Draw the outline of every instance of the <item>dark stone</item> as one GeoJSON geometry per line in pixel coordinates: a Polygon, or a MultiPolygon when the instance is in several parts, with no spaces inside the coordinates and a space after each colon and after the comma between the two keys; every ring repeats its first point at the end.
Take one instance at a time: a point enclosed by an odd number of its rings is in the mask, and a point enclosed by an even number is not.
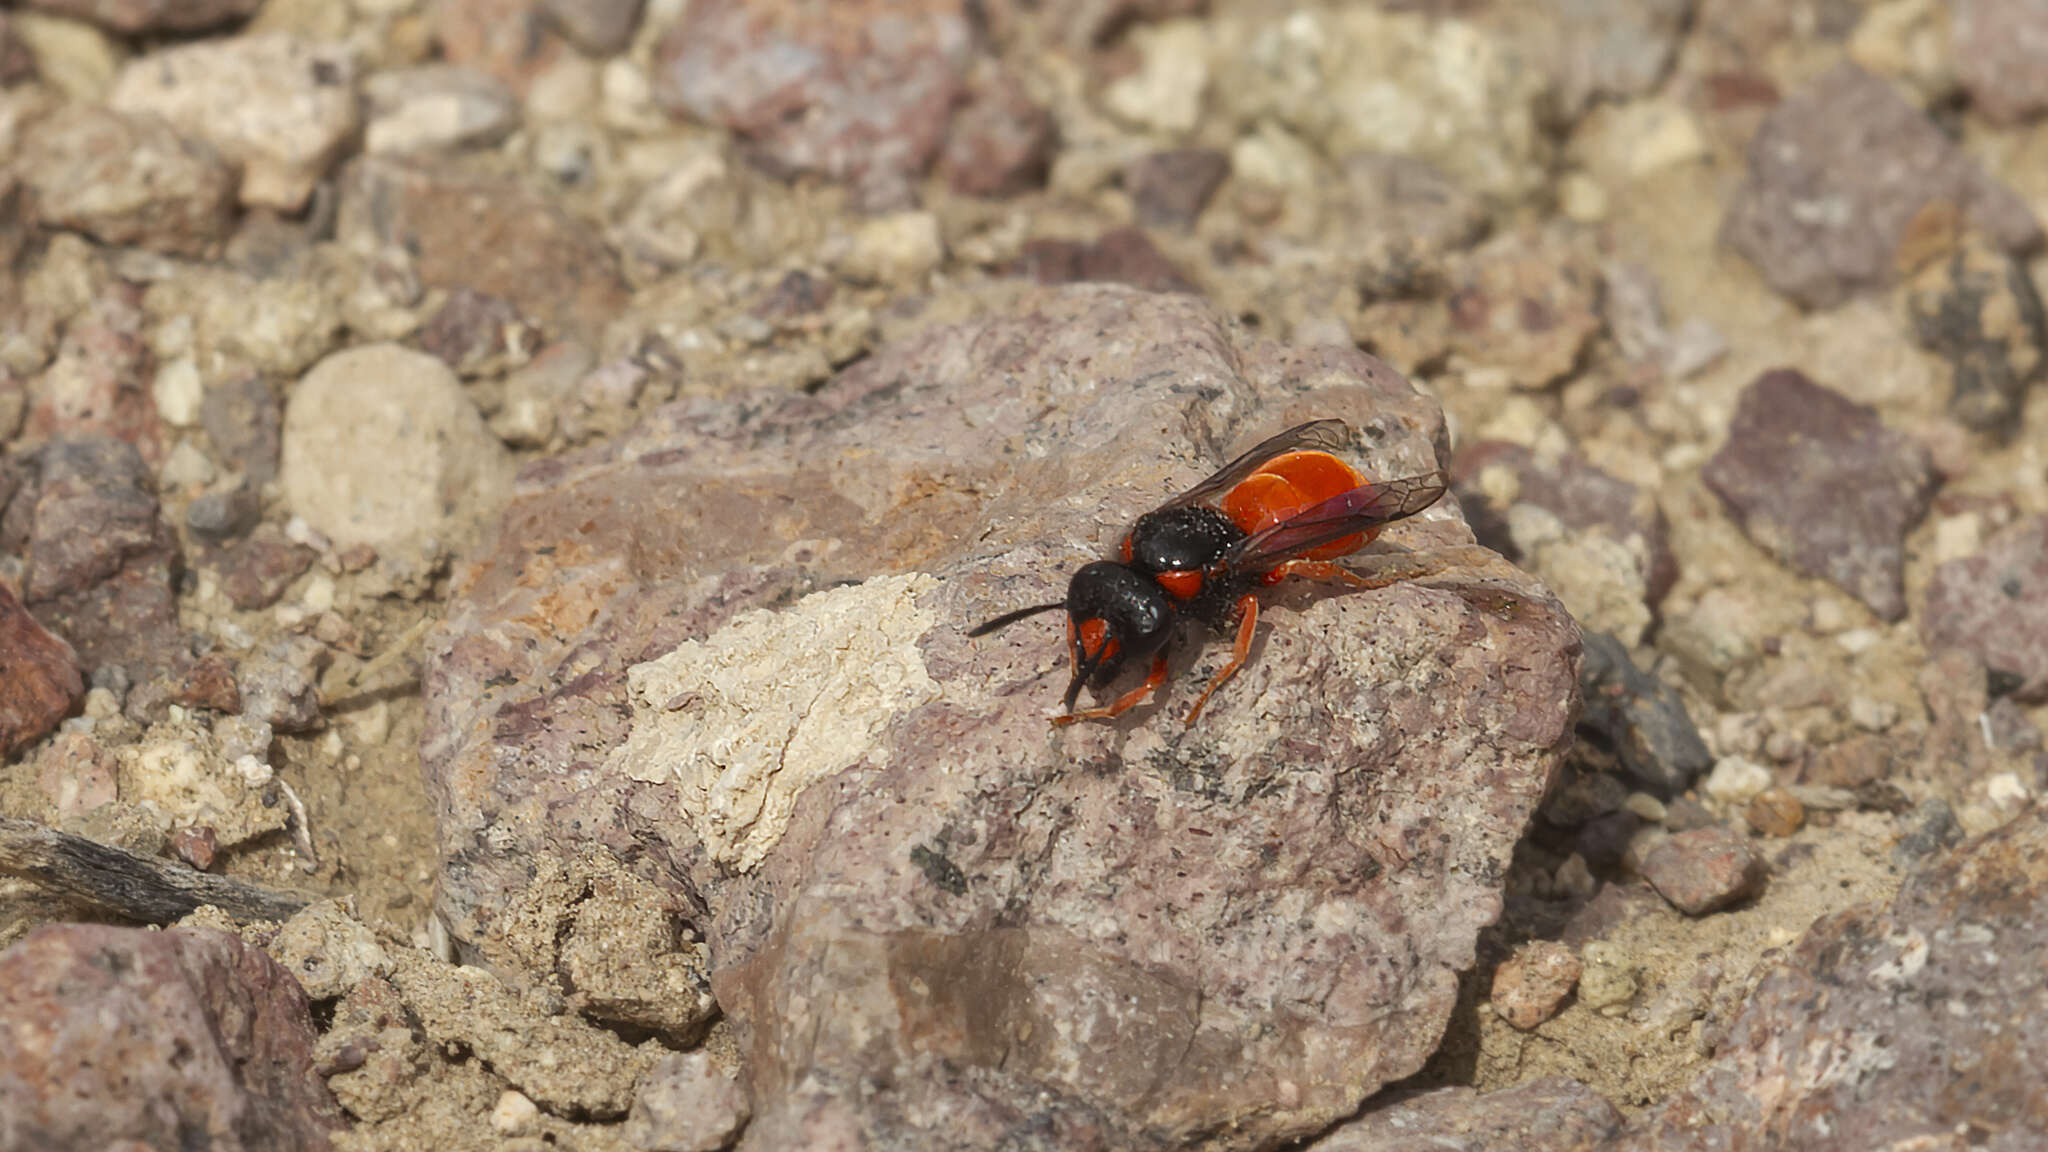
{"type": "Polygon", "coordinates": [[[1706,465],[1701,475],[1754,542],[1804,574],[1830,580],[1865,603],[1884,621],[1899,620],[1906,612],[1903,584],[1904,536],[1927,512],[1935,481],[1928,452],[1917,440],[1886,428],[1873,410],[1815,383],[1796,370],[1780,369],[1762,375],[1743,392],[1724,447],[1706,465]]]}
{"type": "Polygon", "coordinates": [[[1152,244],[1144,232],[1132,227],[1105,232],[1093,243],[1042,238],[1027,242],[1012,272],[1047,285],[1094,282],[1120,283],[1155,292],[1199,293],[1200,288],[1152,244]]]}
{"type": "Polygon", "coordinates": [[[1591,633],[1584,635],[1585,658],[1581,668],[1581,688],[1584,705],[1578,732],[1614,757],[1623,771],[1645,788],[1665,799],[1680,793],[1712,766],[1713,758],[1694,725],[1677,690],[1635,665],[1624,645],[1610,635],[1591,633]]]}
{"type": "Polygon", "coordinates": [[[205,492],[188,504],[185,519],[187,528],[194,536],[209,542],[223,542],[243,535],[256,525],[261,516],[261,501],[245,479],[227,489],[205,492]]]}
{"type": "Polygon", "coordinates": [[[1124,185],[1132,197],[1138,224],[1184,232],[1191,229],[1230,169],[1228,156],[1214,149],[1188,148],[1154,152],[1132,163],[1124,172],[1124,185]]]}
{"type": "Polygon", "coordinates": [[[280,528],[265,523],[247,538],[227,548],[218,558],[217,567],[221,574],[223,591],[237,608],[247,611],[269,607],[277,601],[292,582],[309,569],[317,556],[316,551],[288,539],[280,528]]]}
{"type": "Polygon", "coordinates": [[[1982,243],[1972,234],[1948,255],[1914,278],[1907,287],[1907,303],[1918,342],[1944,360],[1951,383],[1949,410],[1964,425],[2003,440],[2018,428],[2026,390],[2039,380],[2048,361],[2048,319],[2025,262],[1982,243]]]}

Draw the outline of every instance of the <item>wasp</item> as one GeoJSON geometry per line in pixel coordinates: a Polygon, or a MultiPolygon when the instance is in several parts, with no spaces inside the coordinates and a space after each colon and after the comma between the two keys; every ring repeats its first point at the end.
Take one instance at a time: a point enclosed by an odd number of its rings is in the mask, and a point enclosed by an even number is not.
{"type": "Polygon", "coordinates": [[[1441,499],[1449,484],[1444,471],[1373,483],[1332,452],[1352,442],[1351,428],[1341,419],[1323,419],[1295,426],[1256,445],[1207,479],[1138,518],[1120,541],[1120,559],[1089,562],[1073,573],[1064,600],[1008,611],[973,628],[967,635],[981,637],[1038,614],[1065,608],[1072,674],[1056,724],[1119,717],[1164,684],[1171,641],[1189,620],[1221,632],[1236,620],[1234,651],[1187,713],[1185,723],[1192,725],[1209,699],[1247,660],[1259,614],[1258,592],[1291,577],[1378,588],[1394,580],[1369,578],[1332,562],[1371,543],[1386,524],[1415,515],[1441,499]],[[1082,688],[1104,689],[1128,666],[1150,659],[1145,682],[1104,706],[1074,711],[1082,688]]]}

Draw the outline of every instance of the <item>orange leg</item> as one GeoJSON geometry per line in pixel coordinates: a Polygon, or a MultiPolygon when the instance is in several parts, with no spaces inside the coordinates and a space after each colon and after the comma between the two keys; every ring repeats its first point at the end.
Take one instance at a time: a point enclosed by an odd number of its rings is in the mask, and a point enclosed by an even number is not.
{"type": "Polygon", "coordinates": [[[1255,595],[1248,593],[1237,601],[1237,609],[1241,618],[1231,658],[1216,674],[1185,717],[1185,724],[1192,726],[1210,696],[1237,672],[1247,660],[1254,635],[1259,606],[1255,595]]]}
{"type": "Polygon", "coordinates": [[[1167,663],[1165,655],[1156,656],[1146,679],[1141,685],[1120,697],[1107,706],[1056,716],[1052,720],[1053,725],[1064,725],[1083,720],[1106,719],[1115,718],[1138,704],[1165,682],[1167,675],[1167,663]]]}

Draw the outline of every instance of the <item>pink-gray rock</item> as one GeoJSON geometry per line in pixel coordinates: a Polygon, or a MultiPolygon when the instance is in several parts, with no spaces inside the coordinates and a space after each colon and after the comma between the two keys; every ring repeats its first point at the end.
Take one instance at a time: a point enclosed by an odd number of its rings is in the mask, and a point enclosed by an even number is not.
{"type": "Polygon", "coordinates": [[[1564,230],[1556,228],[1503,232],[1459,260],[1448,305],[1453,349],[1470,368],[1496,373],[1518,388],[1538,389],[1564,377],[1577,362],[1587,341],[1601,328],[1597,305],[1599,277],[1576,238],[1564,230]]]}
{"type": "Polygon", "coordinates": [[[1844,63],[1807,84],[1775,107],[1750,141],[1746,177],[1731,199],[1721,227],[1721,241],[1753,263],[1775,289],[1807,307],[1828,307],[1860,291],[1888,283],[1895,271],[1895,257],[1917,215],[1928,209],[1956,211],[2004,250],[2025,253],[2040,247],[2041,227],[2025,201],[1979,168],[1930,120],[1884,80],[1844,63]]]}
{"type": "Polygon", "coordinates": [[[261,0],[27,0],[27,6],[90,23],[117,34],[176,33],[200,31],[252,15],[261,5],[261,0]]]}
{"type": "Polygon", "coordinates": [[[466,288],[456,288],[422,328],[417,336],[420,349],[440,359],[464,377],[495,374],[528,361],[543,341],[541,331],[509,301],[466,288]]]}
{"type": "Polygon", "coordinates": [[[730,1074],[714,1065],[703,1051],[668,1054],[646,1074],[636,1089],[632,1109],[621,1132],[627,1143],[644,1152],[714,1152],[731,1146],[752,1115],[745,1088],[730,1074]]]}
{"type": "Polygon", "coordinates": [[[36,78],[38,67],[33,53],[19,35],[6,13],[0,13],[0,88],[36,78]]]}
{"type": "Polygon", "coordinates": [[[119,664],[138,682],[169,665],[182,649],[171,575],[176,538],[161,517],[152,479],[138,451],[124,442],[102,438],[54,441],[38,454],[39,478],[31,507],[22,594],[31,608],[76,649],[82,668],[119,664]]]}
{"type": "Polygon", "coordinates": [[[1959,649],[1975,655],[1995,675],[2003,673],[2018,685],[2011,694],[2025,703],[2048,701],[2048,517],[2036,517],[2007,528],[1992,539],[1981,553],[1939,565],[1928,587],[1922,630],[1930,650],[1959,649]]]}
{"type": "Polygon", "coordinates": [[[232,228],[237,172],[209,144],[179,136],[164,120],[149,114],[125,115],[94,105],[68,104],[31,126],[23,142],[17,170],[36,194],[37,213],[43,225],[79,231],[111,245],[133,245],[169,254],[202,258],[216,255],[232,228]]]}
{"type": "Polygon", "coordinates": [[[591,55],[602,56],[614,54],[627,47],[639,22],[644,0],[540,0],[540,9],[569,40],[591,55]]]}
{"type": "Polygon", "coordinates": [[[0,759],[6,758],[55,729],[83,696],[84,686],[71,646],[42,627],[14,596],[4,581],[0,581],[0,759]]]}
{"type": "Polygon", "coordinates": [[[2013,1152],[2037,1148],[2048,1124],[2048,1014],[2039,1009],[2048,992],[2048,967],[2039,962],[2048,932],[2048,811],[2036,806],[2000,830],[1961,848],[1909,880],[1887,908],[1861,907],[1824,918],[1808,931],[1785,963],[1764,977],[1731,1028],[1713,1063],[1675,1097],[1637,1119],[1610,1152],[1802,1149],[1817,1152],[1924,1147],[2013,1152]]]}
{"type": "Polygon", "coordinates": [[[1123,175],[1124,184],[1133,199],[1137,220],[1141,225],[1183,231],[1192,228],[1214,192],[1229,173],[1229,157],[1214,149],[1186,148],[1154,152],[1131,163],[1123,175]]]}
{"type": "Polygon", "coordinates": [[[1582,1083],[1560,1077],[1548,1077],[1484,1094],[1469,1088],[1455,1087],[1404,1095],[1374,1107],[1307,1146],[1307,1152],[1476,1152],[1592,1152],[1622,1127],[1623,1117],[1610,1103],[1582,1083]]]}
{"type": "Polygon", "coordinates": [[[1720,910],[1755,893],[1764,880],[1764,865],[1742,833],[1724,825],[1714,825],[1677,833],[1658,842],[1643,855],[1642,874],[1665,899],[1685,914],[1697,916],[1720,910]]]}
{"type": "Polygon", "coordinates": [[[1975,108],[1995,123],[2014,124],[2048,111],[2048,5],[2038,0],[1951,0],[1949,5],[1956,73],[1975,108]]]}
{"type": "Polygon", "coordinates": [[[1142,229],[1121,227],[1105,233],[1092,242],[1047,238],[1028,240],[1011,271],[1041,284],[1108,283],[1123,284],[1154,292],[1198,293],[1201,289],[1150,241],[1142,229]]]}
{"type": "MultiPolygon", "coordinates": [[[[1575,701],[1577,630],[1535,583],[1477,548],[1449,502],[1388,530],[1388,542],[1440,556],[1440,575],[1364,594],[1283,588],[1262,614],[1260,652],[1189,728],[1180,719],[1202,684],[1193,668],[1119,723],[1047,727],[1066,677],[1059,624],[1043,619],[982,640],[964,630],[998,611],[1058,595],[1078,563],[1104,553],[1133,516],[1204,475],[1246,441],[1314,415],[1349,419],[1370,472],[1388,477],[1429,470],[1445,447],[1441,413],[1392,370],[1348,346],[1298,350],[1244,340],[1201,300],[1101,286],[1027,293],[999,314],[903,340],[843,373],[816,394],[683,400],[615,443],[529,465],[492,545],[460,573],[448,620],[429,648],[423,754],[438,802],[443,914],[463,954],[525,981],[504,910],[539,856],[600,847],[700,909],[716,996],[750,1051],[755,1118],[742,1146],[1167,1148],[1269,1146],[1317,1132],[1432,1051],[1481,926],[1497,917],[1508,857],[1566,745],[1575,701]]],[[[1214,644],[1186,659],[1213,670],[1214,644]]]]}
{"type": "Polygon", "coordinates": [[[1724,446],[1706,464],[1701,475],[1754,542],[1804,574],[1827,579],[1864,602],[1883,620],[1898,620],[1906,613],[1903,585],[1904,535],[1926,515],[1936,480],[1928,452],[1917,440],[1886,427],[1874,410],[1813,382],[1797,370],[1781,369],[1763,374],[1743,391],[1724,446]]]}
{"type": "Polygon", "coordinates": [[[1526,1031],[1555,1016],[1576,986],[1583,971],[1582,963],[1570,948],[1555,941],[1533,941],[1519,949],[1495,969],[1490,998],[1494,1011],[1514,1027],[1526,1031]]]}
{"type": "Polygon", "coordinates": [[[953,190],[965,195],[994,198],[1016,195],[1044,184],[1056,144],[1056,128],[1050,112],[1031,99],[1020,83],[1006,73],[994,71],[973,83],[964,102],[953,115],[939,163],[953,190]]]}
{"type": "Polygon", "coordinates": [[[113,437],[134,446],[151,468],[161,465],[165,453],[160,422],[150,387],[156,364],[144,338],[145,321],[136,287],[118,282],[101,291],[84,313],[68,321],[56,355],[31,391],[33,401],[22,432],[30,442],[93,436],[113,437]]]}
{"type": "Polygon", "coordinates": [[[445,164],[365,157],[344,172],[337,230],[339,236],[372,250],[396,245],[413,254],[420,279],[427,286],[468,289],[502,299],[554,330],[575,333],[593,343],[623,309],[629,293],[613,253],[595,229],[515,179],[479,175],[445,164]]]}
{"type": "Polygon", "coordinates": [[[237,608],[246,611],[269,607],[276,602],[295,579],[306,571],[318,556],[313,550],[287,538],[282,530],[272,524],[260,525],[246,538],[222,550],[216,560],[223,591],[237,608]]]}
{"type": "Polygon", "coordinates": [[[288,972],[258,949],[217,930],[176,928],[163,932],[80,924],[42,926],[0,956],[0,1149],[204,1148],[227,1152],[321,1152],[341,1120],[327,1091],[310,1073],[314,1031],[305,997],[288,972]]]}
{"type": "Polygon", "coordinates": [[[938,153],[976,47],[976,33],[965,0],[697,0],[659,45],[654,64],[654,98],[666,109],[733,130],[768,169],[784,174],[813,173],[852,184],[856,202],[872,210],[899,208],[915,202],[914,184],[938,153]]]}

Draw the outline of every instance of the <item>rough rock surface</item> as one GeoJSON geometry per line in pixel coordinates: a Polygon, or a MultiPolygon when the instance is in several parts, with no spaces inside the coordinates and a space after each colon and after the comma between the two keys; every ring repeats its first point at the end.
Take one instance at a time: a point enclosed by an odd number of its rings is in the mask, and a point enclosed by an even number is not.
{"type": "Polygon", "coordinates": [[[2016,680],[2015,698],[2030,702],[2048,700],[2048,517],[2037,517],[2009,528],[1992,539],[1982,553],[1939,566],[1928,588],[1923,628],[1930,649],[1956,648],[1975,654],[1994,675],[2001,673],[2016,680]]]}
{"type": "Polygon", "coordinates": [[[156,51],[124,68],[108,101],[116,111],[160,114],[182,132],[209,143],[242,166],[241,203],[291,212],[300,208],[359,125],[359,114],[354,57],[345,47],[308,44],[286,35],[259,35],[187,44],[156,51]]]}
{"type": "Polygon", "coordinates": [[[1766,372],[1744,390],[1723,448],[1706,464],[1702,478],[1729,508],[1751,539],[1803,573],[1831,580],[1890,622],[1906,615],[1903,576],[1905,534],[1926,514],[1935,480],[1927,450],[1915,440],[1887,428],[1874,411],[1812,381],[1797,370],[1766,372]]]}
{"type": "Polygon", "coordinates": [[[45,630],[14,596],[4,582],[0,582],[0,760],[53,730],[83,695],[84,687],[71,646],[45,630]]]}
{"type": "Polygon", "coordinates": [[[1963,847],[1910,879],[1887,908],[1862,907],[1824,918],[1805,935],[1785,964],[1766,975],[1735,1022],[1715,1062],[1683,1092],[1633,1124],[1614,1151],[1752,1149],[1978,1148],[2003,1152],[2034,1148],[2048,1125],[2048,1014],[2039,1009],[2048,993],[2048,970],[2039,962],[2048,915],[2048,811],[2037,805],[2002,829],[1963,847]]]}
{"type": "Polygon", "coordinates": [[[1446,1152],[1590,1152],[1621,1128],[1623,1116],[1591,1088],[1570,1079],[1551,1077],[1484,1094],[1465,1088],[1448,1088],[1410,1095],[1378,1105],[1308,1146],[1313,1152],[1408,1152],[1422,1148],[1446,1152]]]}
{"type": "Polygon", "coordinates": [[[1857,291],[1889,282],[1897,254],[1922,210],[1957,212],[2003,249],[2028,252],[2040,246],[2042,231],[2025,200],[1987,175],[1887,81],[1845,63],[1809,83],[1775,107],[1751,140],[1745,181],[1731,198],[1722,226],[1722,241],[1756,265],[1773,287],[1806,307],[1830,307],[1857,291]]]}
{"type": "Polygon", "coordinates": [[[329,1132],[340,1123],[331,1098],[310,1072],[314,1034],[305,996],[286,971],[258,950],[226,934],[206,929],[143,930],[74,924],[42,927],[0,956],[0,1149],[141,1147],[316,1152],[330,1147],[329,1132]]]}
{"type": "Polygon", "coordinates": [[[1642,857],[1643,876],[1673,905],[1688,915],[1700,915],[1719,910],[1755,892],[1765,876],[1763,865],[1742,833],[1721,824],[1679,832],[1656,843],[1642,857]]]}
{"type": "Polygon", "coordinates": [[[873,208],[901,207],[913,198],[913,185],[941,148],[953,104],[961,96],[975,44],[974,23],[963,0],[844,0],[830,4],[773,2],[769,0],[699,0],[661,41],[654,64],[656,98],[664,107],[733,129],[770,168],[787,173],[811,172],[853,183],[856,199],[873,208]]]}
{"type": "MultiPolygon", "coordinates": [[[[1371,472],[1407,476],[1435,466],[1442,418],[1405,380],[1360,352],[1243,341],[1199,300],[1095,287],[1033,294],[1007,315],[906,339],[811,395],[675,404],[620,442],[527,471],[492,549],[468,569],[427,671],[429,772],[440,801],[444,911],[463,950],[520,975],[501,912],[539,854],[581,842],[605,847],[660,883],[683,877],[711,949],[711,984],[753,1052],[754,1148],[849,1140],[903,1148],[944,1140],[1090,1148],[1264,1144],[1312,1133],[1427,1056],[1480,927],[1496,915],[1507,856],[1566,742],[1576,691],[1576,629],[1538,585],[1476,548],[1435,578],[1362,595],[1283,590],[1263,617],[1261,653],[1188,729],[1179,720],[1202,678],[1191,669],[1121,724],[1046,727],[1065,675],[1057,626],[1039,622],[976,641],[963,634],[979,618],[1052,596],[1136,514],[1215,468],[1219,454],[1308,416],[1342,415],[1364,432],[1371,472]]],[[[1470,536],[1448,502],[1387,533],[1411,549],[1465,546],[1470,536]]]]}

